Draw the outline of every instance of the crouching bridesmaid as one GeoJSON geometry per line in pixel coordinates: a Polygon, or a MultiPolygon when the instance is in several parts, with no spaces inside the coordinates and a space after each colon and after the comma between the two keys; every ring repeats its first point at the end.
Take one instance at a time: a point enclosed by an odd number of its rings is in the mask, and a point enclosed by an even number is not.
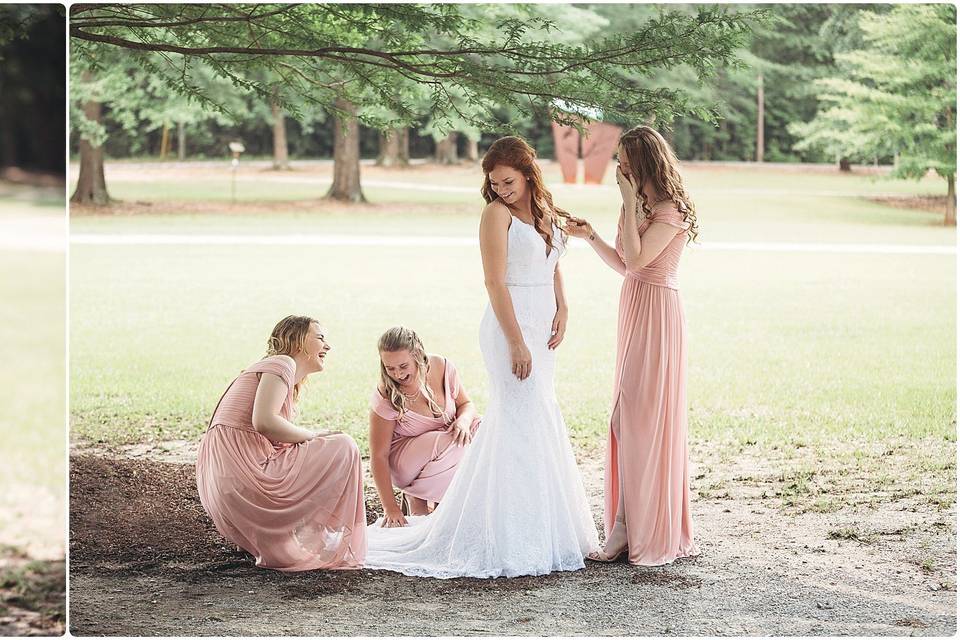
{"type": "Polygon", "coordinates": [[[403,511],[394,498],[393,485],[403,492],[408,515],[427,515],[429,502],[439,503],[480,423],[480,418],[461,383],[456,367],[444,357],[426,353],[419,337],[412,330],[394,326],[379,339],[381,380],[371,399],[370,430],[371,471],[384,511],[383,527],[406,526],[403,511]]]}
{"type": "Polygon", "coordinates": [[[361,567],[366,555],[365,516],[360,453],[356,444],[347,434],[306,430],[292,423],[301,386],[308,375],[323,370],[323,361],[330,348],[317,321],[307,317],[290,315],[275,326],[268,342],[268,355],[243,371],[224,392],[200,445],[197,466],[197,483],[201,503],[222,535],[254,556],[257,566],[287,571],[322,569],[355,569],[361,567]]]}

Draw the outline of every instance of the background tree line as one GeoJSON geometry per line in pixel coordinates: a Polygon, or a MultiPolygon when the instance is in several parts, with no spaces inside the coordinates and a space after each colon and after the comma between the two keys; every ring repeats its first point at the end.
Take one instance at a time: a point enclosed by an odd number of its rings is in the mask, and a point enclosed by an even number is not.
{"type": "MultiPolygon", "coordinates": [[[[856,162],[895,164],[900,176],[918,177],[932,168],[946,179],[951,197],[955,191],[956,9],[951,5],[755,5],[737,42],[727,39],[716,53],[708,43],[691,39],[674,46],[685,17],[695,24],[703,5],[670,6],[675,22],[663,20],[665,8],[654,5],[498,5],[493,16],[485,5],[460,5],[454,24],[432,32],[420,29],[416,44],[439,50],[465,41],[475,43],[508,40],[550,56],[550,47],[596,42],[611,33],[657,37],[666,63],[610,65],[605,74],[639,96],[629,108],[621,108],[628,98],[611,90],[596,101],[608,120],[627,126],[650,121],[669,137],[682,160],[836,162],[841,170],[856,162]],[[549,40],[522,25],[550,19],[549,40]]],[[[225,70],[188,51],[176,62],[176,53],[142,53],[133,57],[98,44],[96,57],[80,55],[72,72],[81,97],[96,68],[101,108],[99,140],[110,157],[223,158],[229,141],[241,139],[252,156],[273,156],[276,168],[284,168],[290,158],[336,157],[338,134],[346,135],[356,155],[395,165],[424,156],[443,163],[478,157],[478,151],[508,128],[530,139],[542,157],[553,156],[549,103],[495,102],[517,86],[504,85],[487,94],[469,81],[451,85],[429,84],[434,78],[402,72],[389,77],[389,88],[369,82],[346,98],[330,88],[347,81],[333,72],[311,79],[293,63],[285,67],[248,64],[225,70]],[[328,97],[317,99],[317,92],[290,90],[299,82],[328,91],[328,97]],[[179,79],[159,70],[165,65],[157,56],[183,68],[179,79]],[[356,129],[344,129],[344,104],[355,111],[356,129]]],[[[363,13],[339,15],[338,38],[361,47],[377,39],[363,13]]],[[[545,71],[529,95],[551,94],[550,83],[562,79],[545,71]]],[[[90,132],[81,125],[72,133],[75,150],[90,132]]],[[[481,68],[468,69],[461,60],[460,74],[482,76],[481,68]]],[[[955,221],[955,205],[945,216],[955,221]]]]}

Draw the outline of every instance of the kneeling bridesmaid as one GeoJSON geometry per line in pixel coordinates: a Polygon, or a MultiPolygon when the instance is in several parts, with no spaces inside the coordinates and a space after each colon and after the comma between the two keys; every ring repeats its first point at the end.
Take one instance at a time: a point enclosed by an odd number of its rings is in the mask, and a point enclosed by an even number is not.
{"type": "Polygon", "coordinates": [[[323,370],[323,361],[330,348],[317,321],[307,317],[290,315],[276,325],[268,342],[268,355],[243,371],[224,392],[200,445],[197,466],[197,482],[201,503],[222,535],[254,556],[257,566],[287,571],[360,568],[366,555],[366,529],[360,453],[352,437],[339,433],[310,431],[292,424],[300,389],[307,375],[323,370]]]}
{"type": "Polygon", "coordinates": [[[397,326],[383,334],[378,345],[381,361],[381,381],[371,399],[370,442],[372,475],[384,510],[383,527],[404,526],[407,522],[392,493],[394,485],[404,492],[408,515],[427,515],[429,502],[439,503],[480,423],[480,418],[461,383],[457,370],[449,360],[437,355],[428,355],[416,332],[397,326]]]}

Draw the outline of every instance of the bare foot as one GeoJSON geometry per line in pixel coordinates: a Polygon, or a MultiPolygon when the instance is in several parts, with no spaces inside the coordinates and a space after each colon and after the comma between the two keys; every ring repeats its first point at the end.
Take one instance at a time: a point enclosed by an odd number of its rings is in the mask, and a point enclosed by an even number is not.
{"type": "Polygon", "coordinates": [[[627,531],[624,521],[617,520],[607,539],[603,550],[589,554],[586,559],[599,562],[612,562],[616,560],[628,550],[627,531]]]}

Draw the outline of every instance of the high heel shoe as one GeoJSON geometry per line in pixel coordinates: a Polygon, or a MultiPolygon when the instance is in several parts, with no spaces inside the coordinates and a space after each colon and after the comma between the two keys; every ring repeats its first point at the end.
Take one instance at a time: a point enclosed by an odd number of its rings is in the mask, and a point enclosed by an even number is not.
{"type": "Polygon", "coordinates": [[[611,533],[607,540],[607,544],[603,550],[589,554],[586,559],[596,562],[611,563],[616,561],[629,551],[628,542],[625,525],[624,521],[617,520],[611,533]],[[610,541],[615,538],[615,534],[622,534],[623,538],[623,545],[612,554],[607,552],[610,548],[610,541]]]}

